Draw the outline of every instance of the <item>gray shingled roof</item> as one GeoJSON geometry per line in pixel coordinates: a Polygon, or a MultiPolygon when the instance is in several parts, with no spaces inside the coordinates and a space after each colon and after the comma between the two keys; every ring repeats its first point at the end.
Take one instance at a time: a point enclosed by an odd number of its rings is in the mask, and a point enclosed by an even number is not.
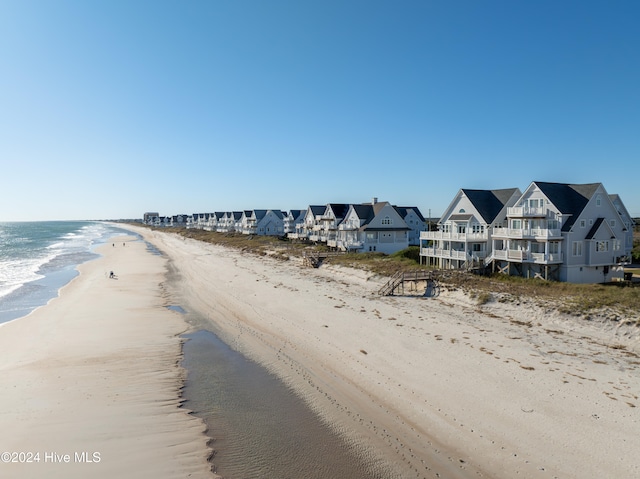
{"type": "Polygon", "coordinates": [[[310,208],[313,215],[315,216],[322,215],[324,212],[326,208],[326,206],[322,205],[310,205],[309,208],[310,208]]]}
{"type": "Polygon", "coordinates": [[[536,185],[544,194],[558,209],[564,215],[570,215],[563,224],[562,231],[568,231],[573,225],[601,183],[581,184],[569,184],[540,182],[534,181],[536,185]]]}
{"type": "Polygon", "coordinates": [[[492,223],[493,221],[506,204],[509,199],[517,190],[517,188],[509,188],[511,189],[489,190],[484,190],[462,189],[462,191],[468,198],[485,221],[488,224],[492,223]]]}
{"type": "Polygon", "coordinates": [[[328,205],[333,212],[334,216],[337,218],[344,218],[346,215],[349,209],[350,204],[328,204],[328,205]]]}
{"type": "Polygon", "coordinates": [[[405,218],[409,210],[413,210],[422,222],[426,221],[422,214],[418,208],[414,206],[393,206],[403,219],[405,218]]]}
{"type": "Polygon", "coordinates": [[[594,223],[592,227],[585,237],[585,239],[590,240],[594,237],[597,231],[600,227],[604,221],[604,218],[597,218],[594,223]]]}

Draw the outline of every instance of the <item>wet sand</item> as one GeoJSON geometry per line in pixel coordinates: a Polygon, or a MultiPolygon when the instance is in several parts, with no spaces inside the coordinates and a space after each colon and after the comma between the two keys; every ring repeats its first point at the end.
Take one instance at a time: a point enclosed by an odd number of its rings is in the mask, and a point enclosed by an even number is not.
{"type": "Polygon", "coordinates": [[[319,419],[294,392],[271,373],[225,344],[212,332],[202,330],[185,335],[183,366],[189,371],[182,395],[186,400],[184,405],[205,421],[213,440],[211,446],[216,453],[212,461],[217,473],[226,478],[261,478],[265,477],[319,479],[338,477],[346,479],[383,479],[402,478],[391,470],[381,468],[362,454],[356,444],[350,444],[319,419]]]}

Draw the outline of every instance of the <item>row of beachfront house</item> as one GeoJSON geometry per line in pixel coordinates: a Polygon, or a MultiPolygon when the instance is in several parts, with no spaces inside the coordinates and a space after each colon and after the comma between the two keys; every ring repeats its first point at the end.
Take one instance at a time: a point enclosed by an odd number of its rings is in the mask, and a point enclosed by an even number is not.
{"type": "Polygon", "coordinates": [[[629,262],[633,245],[633,220],[619,196],[609,195],[601,183],[583,184],[548,183],[535,181],[523,193],[517,188],[494,190],[460,189],[439,221],[437,230],[422,232],[420,256],[423,263],[443,268],[484,268],[507,274],[579,283],[597,283],[623,279],[623,266],[629,262]]]}
{"type": "Polygon", "coordinates": [[[419,245],[420,235],[426,228],[426,221],[419,209],[413,206],[395,206],[385,201],[379,202],[376,197],[370,203],[356,204],[331,203],[324,205],[311,205],[305,210],[289,210],[269,209],[206,213],[199,213],[188,215],[161,216],[157,213],[145,213],[143,223],[153,226],[179,226],[226,233],[233,232],[251,235],[262,235],[285,236],[291,239],[325,244],[337,250],[358,252],[367,251],[390,254],[413,245],[419,245]]]}
{"type": "Polygon", "coordinates": [[[423,264],[449,269],[478,269],[514,275],[580,283],[595,283],[623,279],[623,267],[629,262],[633,243],[633,221],[619,195],[609,195],[601,183],[583,184],[548,183],[535,181],[523,192],[517,188],[493,190],[460,189],[437,223],[437,227],[426,228],[426,221],[417,207],[399,207],[374,199],[370,203],[311,205],[305,210],[254,210],[159,217],[157,213],[145,213],[144,223],[157,226],[182,226],[221,232],[240,232],[246,234],[286,236],[293,239],[322,243],[341,251],[375,251],[389,254],[413,245],[420,245],[420,257],[423,264]]]}

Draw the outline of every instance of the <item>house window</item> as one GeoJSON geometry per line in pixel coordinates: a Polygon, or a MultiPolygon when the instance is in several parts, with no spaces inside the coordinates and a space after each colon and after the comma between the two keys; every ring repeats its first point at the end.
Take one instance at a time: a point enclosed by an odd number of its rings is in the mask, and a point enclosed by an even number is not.
{"type": "Polygon", "coordinates": [[[581,219],[580,222],[580,226],[581,228],[585,228],[586,226],[586,221],[585,219],[581,219]]]}
{"type": "Polygon", "coordinates": [[[465,209],[461,208],[459,211],[460,214],[462,214],[466,212],[465,209]]]}
{"type": "Polygon", "coordinates": [[[617,220],[614,219],[610,220],[610,226],[613,228],[617,227],[616,226],[616,221],[617,220]]]}
{"type": "Polygon", "coordinates": [[[618,251],[621,249],[621,245],[620,240],[615,239],[612,241],[612,245],[613,251],[618,251]]]}
{"type": "Polygon", "coordinates": [[[601,240],[596,242],[596,252],[605,252],[609,251],[609,242],[605,240],[601,240]]]}
{"type": "Polygon", "coordinates": [[[596,198],[596,206],[599,207],[601,206],[602,200],[600,195],[599,194],[596,198]]]}
{"type": "Polygon", "coordinates": [[[519,219],[513,219],[511,228],[514,229],[522,229],[522,221],[519,219]]]}
{"type": "Polygon", "coordinates": [[[582,256],[582,242],[576,241],[575,240],[572,244],[572,255],[575,256],[582,256]]]}
{"type": "Polygon", "coordinates": [[[475,234],[480,234],[484,233],[484,225],[483,225],[475,223],[472,226],[472,232],[475,234]]]}
{"type": "Polygon", "coordinates": [[[389,216],[385,216],[382,220],[381,224],[382,223],[384,225],[391,225],[392,223],[392,221],[390,217],[389,216]]]}
{"type": "Polygon", "coordinates": [[[593,219],[589,219],[589,225],[592,226],[593,224],[593,219]]]}
{"type": "Polygon", "coordinates": [[[560,242],[549,242],[548,245],[548,252],[551,254],[558,254],[560,251],[560,242]]]}

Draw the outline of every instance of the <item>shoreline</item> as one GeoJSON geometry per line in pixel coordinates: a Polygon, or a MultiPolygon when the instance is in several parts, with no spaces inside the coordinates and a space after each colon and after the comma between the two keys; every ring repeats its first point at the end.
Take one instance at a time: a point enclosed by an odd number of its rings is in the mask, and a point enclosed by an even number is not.
{"type": "Polygon", "coordinates": [[[544,309],[531,303],[518,305],[495,302],[479,305],[460,291],[443,290],[438,298],[402,297],[379,297],[374,294],[381,280],[365,272],[336,267],[305,269],[296,264],[262,257],[244,256],[238,251],[182,238],[170,233],[135,229],[170,258],[170,269],[182,278],[170,293],[186,308],[203,315],[227,344],[273,371],[344,437],[361,445],[376,461],[396,465],[401,474],[417,477],[508,477],[550,478],[631,477],[640,471],[634,452],[640,448],[638,408],[640,404],[640,352],[637,335],[622,335],[607,323],[579,321],[544,309]]]}
{"type": "Polygon", "coordinates": [[[0,350],[4,351],[0,369],[0,386],[4,391],[0,399],[0,414],[6,433],[0,440],[0,450],[16,456],[0,463],[0,475],[9,479],[43,475],[54,478],[115,477],[148,478],[213,477],[207,458],[209,454],[203,423],[181,407],[180,393],[185,373],[179,364],[182,353],[181,334],[189,328],[180,315],[166,308],[162,285],[166,270],[166,260],[145,250],[145,242],[130,236],[119,236],[118,242],[127,241],[126,247],[112,247],[110,243],[97,248],[100,258],[78,265],[79,274],[59,290],[59,295],[22,318],[3,323],[0,332],[0,350]],[[118,280],[108,279],[105,271],[116,271],[118,280]]]}

